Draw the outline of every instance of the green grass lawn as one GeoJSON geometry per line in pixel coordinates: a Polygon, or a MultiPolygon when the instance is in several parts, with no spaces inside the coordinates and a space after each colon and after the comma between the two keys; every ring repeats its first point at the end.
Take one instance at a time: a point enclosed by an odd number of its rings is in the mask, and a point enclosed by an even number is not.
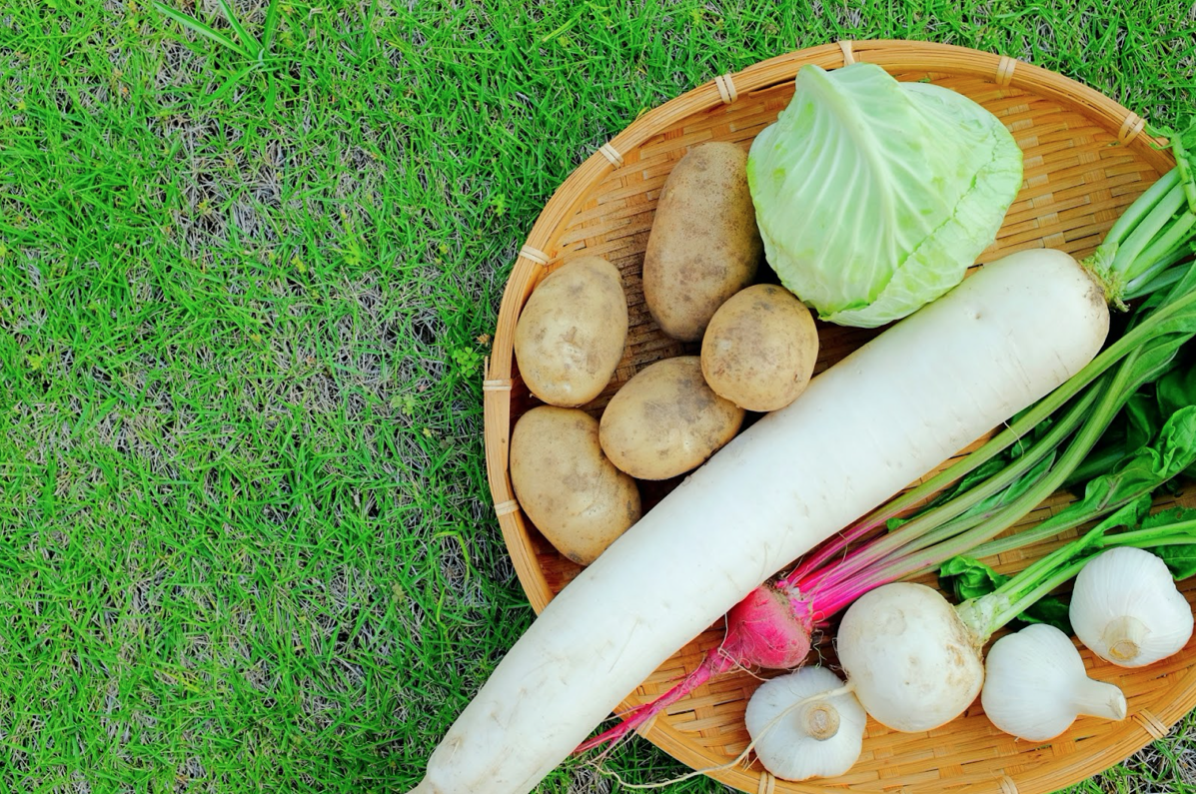
{"type": "MultiPolygon", "coordinates": [[[[642,111],[714,77],[796,48],[846,38],[902,37],[942,41],[1009,54],[1079,79],[1154,120],[1171,123],[1193,106],[1196,13],[1189,2],[897,2],[728,3],[710,2],[275,2],[236,0],[243,38],[222,18],[217,0],[168,0],[229,39],[204,38],[141,0],[8,0],[0,6],[0,767],[0,790],[28,792],[402,792],[417,781],[434,744],[531,619],[494,521],[483,470],[481,376],[504,279],[540,207],[574,167],[642,111]]],[[[1196,791],[1191,720],[1128,763],[1080,787],[1085,791],[1196,791]]],[[[605,766],[636,782],[660,781],[687,771],[638,738],[617,751],[605,766]]],[[[622,787],[584,764],[571,763],[544,782],[541,792],[607,792],[622,787]]],[[[723,786],[701,778],[668,788],[673,792],[721,792],[723,786]]]]}

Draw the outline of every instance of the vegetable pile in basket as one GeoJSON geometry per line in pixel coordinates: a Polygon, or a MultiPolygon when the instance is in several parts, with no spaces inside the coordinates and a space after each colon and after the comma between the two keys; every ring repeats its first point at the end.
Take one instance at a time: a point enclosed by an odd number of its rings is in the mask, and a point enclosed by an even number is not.
{"type": "Polygon", "coordinates": [[[561,553],[585,567],[544,610],[450,729],[430,760],[417,794],[523,794],[570,754],[620,739],[712,677],[740,666],[784,670],[804,665],[814,631],[830,631],[839,612],[836,641],[846,685],[831,671],[808,666],[759,686],[745,717],[756,758],[779,778],[843,774],[859,755],[866,713],[893,730],[924,732],[959,716],[978,696],[998,728],[1033,741],[1056,737],[1080,714],[1122,719],[1127,706],[1114,682],[1090,681],[1063,619],[1093,652],[1116,664],[1148,664],[1183,647],[1192,633],[1192,613],[1172,582],[1196,570],[1196,519],[1184,514],[1147,515],[1153,493],[1196,464],[1196,385],[1184,364],[1196,351],[1196,272],[1187,265],[1196,231],[1196,192],[1182,139],[1173,139],[1179,165],[1141,195],[1083,264],[1056,250],[1025,250],[964,274],[993,239],[1021,183],[1021,153],[1001,123],[972,101],[939,86],[898,82],[874,65],[861,63],[828,73],[809,65],[798,73],[792,103],[749,149],[722,143],[698,144],[674,166],[661,193],[641,272],[646,305],[664,333],[701,349],[645,367],[619,388],[596,420],[585,408],[607,389],[623,356],[629,319],[620,270],[600,257],[581,256],[554,270],[534,290],[516,325],[515,352],[520,374],[541,405],[523,413],[512,431],[509,468],[516,496],[530,520],[561,553]],[[596,738],[588,734],[661,663],[725,614],[728,635],[694,672],[596,738]],[[819,342],[810,307],[825,321],[870,326],[901,319],[842,361],[811,379],[819,342]],[[1093,522],[1096,528],[1008,579],[975,560],[1093,522]],[[1084,491],[1080,500],[1030,530],[1002,535],[1059,488],[1084,491]],[[637,482],[691,473],[656,506],[643,513],[637,482]],[[965,600],[953,608],[935,589],[898,581],[937,569],[965,600]],[[993,633],[1014,619],[1047,621],[998,640],[989,654],[987,680],[981,650],[993,633]],[[1070,606],[1043,597],[1079,573],[1070,606]],[[935,475],[942,462],[1003,424],[1003,430],[935,475]],[[762,254],[784,286],[757,282],[762,254]],[[748,412],[767,413],[742,431],[748,412]]]}

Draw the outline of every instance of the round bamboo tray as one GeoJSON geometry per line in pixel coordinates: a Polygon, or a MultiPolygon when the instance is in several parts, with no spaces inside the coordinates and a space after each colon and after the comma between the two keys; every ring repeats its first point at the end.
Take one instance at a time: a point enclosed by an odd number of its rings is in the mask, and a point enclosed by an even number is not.
{"type": "MultiPolygon", "coordinates": [[[[513,420],[536,403],[518,377],[513,355],[513,333],[519,312],[540,279],[565,262],[582,255],[601,255],[621,268],[629,301],[631,325],[624,356],[611,384],[587,409],[597,417],[611,395],[640,368],[660,359],[697,350],[663,336],[643,304],[639,274],[658,195],[671,166],[693,145],[716,139],[745,145],[787,105],[798,68],[810,62],[830,70],[858,60],[877,63],[902,80],[930,80],[970,96],[1004,121],[1024,151],[1024,186],[1006,217],[997,240],[979,259],[979,264],[1020,249],[1052,246],[1082,257],[1091,252],[1122,210],[1174,162],[1145,132],[1145,120],[1097,92],[1052,72],[1006,57],[951,46],[901,41],[837,42],[793,52],[717,78],[643,115],[579,166],[549,200],[520,251],[503,297],[485,388],[485,441],[489,481],[501,529],[522,585],[537,613],[578,573],[578,567],[554,551],[520,510],[508,478],[508,443],[513,420]]],[[[1196,704],[1196,643],[1181,654],[1141,670],[1121,670],[1083,653],[1093,677],[1118,682],[1129,700],[1129,718],[1116,724],[1081,717],[1066,734],[1048,743],[1019,741],[994,729],[977,703],[951,724],[925,734],[896,734],[870,720],[861,757],[846,776],[797,784],[775,779],[750,758],[736,767],[708,774],[745,792],[900,791],[904,794],[963,791],[1038,794],[1073,784],[1120,762],[1165,732],[1196,704]]],[[[741,753],[748,743],[742,712],[760,679],[744,671],[715,678],[641,732],[655,744],[696,770],[724,765],[741,753]]],[[[705,652],[722,641],[720,623],[681,649],[622,703],[622,710],[650,699],[695,667],[705,652]]],[[[820,325],[821,351],[817,371],[833,364],[876,332],[820,325]]],[[[1006,573],[1064,541],[1058,539],[988,561],[1006,573]]],[[[678,482],[640,483],[646,509],[678,482]]],[[[1035,523],[1071,500],[1060,492],[1022,523],[1035,523]]],[[[833,663],[830,645],[824,641],[814,652],[833,663]]],[[[1196,488],[1190,485],[1179,501],[1196,504],[1196,488]]],[[[1183,585],[1190,601],[1196,602],[1196,580],[1183,585]]]]}

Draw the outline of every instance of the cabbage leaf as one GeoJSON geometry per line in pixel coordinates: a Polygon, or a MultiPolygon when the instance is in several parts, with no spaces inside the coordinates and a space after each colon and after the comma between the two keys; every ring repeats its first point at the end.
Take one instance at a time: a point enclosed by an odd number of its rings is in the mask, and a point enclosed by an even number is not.
{"type": "Polygon", "coordinates": [[[843,325],[874,327],[902,318],[959,284],[967,269],[993,240],[1022,183],[1022,153],[1010,133],[994,115],[960,93],[928,83],[899,82],[875,64],[861,62],[829,72],[810,64],[798,71],[793,100],[754,140],[748,160],[748,179],[768,262],[784,285],[828,321],[843,325]]]}

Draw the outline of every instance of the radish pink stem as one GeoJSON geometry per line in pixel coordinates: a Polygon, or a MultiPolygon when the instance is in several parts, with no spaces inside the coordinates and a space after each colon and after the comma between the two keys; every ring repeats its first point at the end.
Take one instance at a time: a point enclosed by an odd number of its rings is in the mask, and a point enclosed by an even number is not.
{"type": "Polygon", "coordinates": [[[878,518],[859,523],[825,543],[813,554],[808,556],[791,572],[776,583],[779,588],[791,588],[825,563],[838,556],[847,554],[850,545],[883,528],[886,520],[878,518]]]}
{"type": "Polygon", "coordinates": [[[813,617],[816,622],[821,622],[836,614],[864,593],[876,587],[897,580],[899,576],[891,575],[887,572],[865,572],[859,575],[828,589],[812,594],[813,617]]]}
{"type": "Polygon", "coordinates": [[[724,652],[721,647],[712,649],[697,668],[664,694],[652,702],[640,705],[625,714],[620,724],[588,740],[577,747],[573,754],[579,754],[608,743],[614,744],[710,679],[714,675],[725,672],[736,666],[736,661],[724,652]]]}

